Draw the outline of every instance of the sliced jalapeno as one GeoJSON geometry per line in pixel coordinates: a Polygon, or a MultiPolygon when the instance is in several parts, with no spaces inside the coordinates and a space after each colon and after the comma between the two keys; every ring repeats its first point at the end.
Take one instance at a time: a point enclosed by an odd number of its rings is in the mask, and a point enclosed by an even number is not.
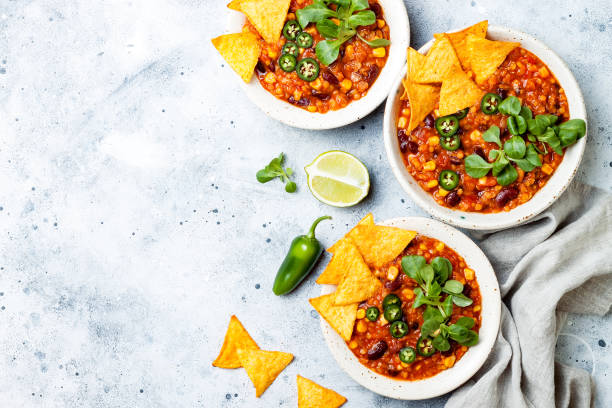
{"type": "Polygon", "coordinates": [[[486,114],[489,115],[495,114],[498,110],[498,106],[501,102],[501,97],[494,93],[488,93],[481,99],[481,111],[486,114]]]}
{"type": "Polygon", "coordinates": [[[310,82],[314,81],[319,75],[320,67],[316,60],[309,58],[304,58],[297,63],[296,70],[297,74],[299,78],[305,81],[310,82]]]}
{"type": "Polygon", "coordinates": [[[446,150],[450,151],[454,151],[458,149],[460,147],[461,143],[460,137],[457,135],[452,135],[454,136],[446,137],[441,137],[439,142],[441,146],[442,147],[446,150]]]}
{"type": "Polygon", "coordinates": [[[409,364],[415,361],[416,357],[416,352],[414,348],[412,347],[404,347],[406,348],[402,348],[399,352],[399,357],[400,361],[404,363],[409,364]]]}
{"type": "Polygon", "coordinates": [[[453,190],[459,183],[459,175],[455,172],[451,170],[442,170],[439,176],[439,186],[448,191],[453,190]]]}
{"type": "Polygon", "coordinates": [[[449,137],[453,135],[458,131],[459,127],[459,120],[453,115],[437,118],[435,122],[435,127],[439,134],[444,137],[449,137]]]}
{"type": "Polygon", "coordinates": [[[435,353],[435,347],[433,346],[433,342],[431,338],[427,337],[420,337],[417,342],[417,347],[416,347],[418,354],[425,357],[429,357],[435,353]]]}
{"type": "Polygon", "coordinates": [[[379,318],[380,312],[378,308],[374,306],[372,306],[367,309],[365,314],[367,319],[370,321],[374,322],[375,321],[379,318]]]}
{"type": "Polygon", "coordinates": [[[409,329],[408,325],[405,322],[401,321],[396,321],[392,323],[390,327],[390,331],[391,335],[395,338],[402,338],[408,333],[409,329]]]}
{"type": "Polygon", "coordinates": [[[393,294],[388,294],[383,300],[383,310],[386,310],[388,306],[392,305],[396,305],[401,306],[401,302],[402,303],[400,299],[397,295],[393,294]]]}
{"type": "Polygon", "coordinates": [[[290,20],[285,23],[285,24],[282,32],[284,37],[289,40],[295,40],[301,30],[301,28],[299,24],[296,20],[290,20]]]}
{"type": "Polygon", "coordinates": [[[297,60],[296,62],[296,57],[290,54],[282,54],[278,61],[278,64],[283,71],[287,72],[291,72],[295,70],[296,68],[297,60]]]}
{"type": "Polygon", "coordinates": [[[384,314],[385,319],[389,322],[394,322],[402,318],[402,310],[400,306],[396,304],[391,304],[393,305],[390,305],[385,309],[384,314]]]}
{"type": "Polygon", "coordinates": [[[460,120],[466,117],[469,111],[469,108],[464,108],[466,109],[463,109],[454,114],[455,117],[460,120]]]}
{"type": "Polygon", "coordinates": [[[282,49],[281,54],[288,54],[292,55],[297,58],[299,54],[299,49],[296,43],[288,41],[289,42],[286,42],[282,49]]]}
{"type": "Polygon", "coordinates": [[[295,40],[298,46],[302,48],[308,48],[312,46],[313,44],[313,38],[308,32],[302,31],[297,36],[295,40]]]}

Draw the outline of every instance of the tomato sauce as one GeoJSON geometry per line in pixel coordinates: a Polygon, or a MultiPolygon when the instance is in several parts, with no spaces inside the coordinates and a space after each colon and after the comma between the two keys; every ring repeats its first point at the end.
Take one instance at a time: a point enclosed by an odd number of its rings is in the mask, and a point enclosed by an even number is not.
{"type": "Polygon", "coordinates": [[[470,317],[475,320],[475,326],[471,329],[478,332],[481,324],[481,295],[474,271],[467,266],[464,259],[453,250],[440,241],[419,234],[398,257],[375,273],[384,284],[380,292],[359,305],[358,316],[351,339],[347,344],[353,353],[363,365],[380,374],[402,380],[414,381],[431,377],[453,366],[467,351],[467,347],[451,341],[451,348],[445,352],[437,352],[429,357],[417,356],[415,361],[409,364],[401,362],[398,354],[401,349],[408,346],[416,348],[416,343],[420,336],[420,328],[423,323],[424,305],[413,310],[414,289],[418,287],[417,283],[402,272],[400,259],[407,255],[422,255],[429,262],[436,256],[446,257],[452,264],[452,278],[464,284],[463,294],[474,300],[471,306],[461,308],[454,305],[452,315],[448,324],[455,323],[460,316],[470,317]],[[383,299],[390,293],[397,295],[402,301],[403,320],[408,324],[409,330],[408,334],[401,338],[394,338],[389,331],[390,324],[382,317],[383,299]],[[382,341],[388,346],[386,352],[379,358],[372,360],[368,358],[368,351],[382,341]],[[381,311],[381,315],[374,323],[365,317],[359,318],[364,313],[360,311],[372,306],[376,306],[381,311]],[[393,277],[395,270],[400,271],[393,277]]]}

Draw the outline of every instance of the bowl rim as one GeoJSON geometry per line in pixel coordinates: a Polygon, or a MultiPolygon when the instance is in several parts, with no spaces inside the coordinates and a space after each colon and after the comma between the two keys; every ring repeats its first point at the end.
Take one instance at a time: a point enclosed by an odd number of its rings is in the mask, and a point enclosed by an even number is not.
{"type": "MultiPolygon", "coordinates": [[[[588,125],[586,108],[581,90],[573,74],[567,65],[552,49],[536,38],[523,32],[510,28],[498,26],[489,26],[487,37],[499,40],[512,41],[520,41],[522,47],[533,53],[544,62],[560,83],[567,96],[571,117],[584,119],[587,124],[587,133],[576,144],[566,149],[563,160],[547,183],[528,201],[507,212],[489,213],[466,212],[447,208],[440,205],[417,184],[405,167],[399,149],[396,133],[396,117],[399,98],[401,91],[401,80],[405,76],[406,65],[398,77],[386,103],[383,125],[383,137],[387,158],[395,177],[411,199],[432,216],[440,220],[458,227],[475,230],[496,230],[512,227],[528,221],[549,207],[567,188],[576,174],[583,156],[588,135],[588,125]]],[[[433,38],[420,48],[418,52],[425,53],[433,45],[433,38]]]]}
{"type": "MultiPolygon", "coordinates": [[[[287,125],[298,128],[313,130],[323,130],[341,127],[355,122],[367,116],[379,106],[387,97],[394,84],[395,79],[405,65],[407,48],[410,43],[410,28],[408,15],[404,3],[396,0],[378,0],[385,14],[385,20],[390,27],[391,43],[387,61],[373,85],[368,91],[365,97],[350,103],[345,107],[335,111],[331,110],[324,114],[310,112],[292,105],[287,102],[277,98],[262,87],[258,79],[254,76],[248,84],[240,79],[239,83],[248,98],[268,116],[287,125]]],[[[226,32],[240,32],[246,17],[240,12],[230,9],[226,32]]]]}
{"type": "MultiPolygon", "coordinates": [[[[319,319],[324,338],[332,355],[343,370],[356,382],[375,393],[396,399],[409,400],[418,400],[436,397],[447,393],[457,388],[468,380],[482,367],[494,346],[500,326],[501,318],[501,298],[499,286],[494,270],[485,254],[468,236],[453,227],[433,219],[421,217],[401,217],[387,220],[378,224],[414,230],[421,234],[440,240],[460,254],[474,271],[479,285],[482,299],[481,326],[479,332],[479,343],[469,349],[461,359],[452,367],[426,379],[415,381],[398,380],[378,374],[361,364],[348,347],[345,342],[324,319],[319,319]]],[[[321,295],[332,293],[337,286],[331,285],[322,285],[321,295]]]]}

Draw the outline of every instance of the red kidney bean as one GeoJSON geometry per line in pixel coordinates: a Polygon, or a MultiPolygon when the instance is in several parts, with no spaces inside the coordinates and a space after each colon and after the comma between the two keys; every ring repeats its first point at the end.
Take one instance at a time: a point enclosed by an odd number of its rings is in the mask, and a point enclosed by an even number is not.
{"type": "Polygon", "coordinates": [[[396,366],[392,364],[388,364],[387,370],[387,374],[392,377],[398,376],[399,372],[396,368],[396,366]]]}
{"type": "Polygon", "coordinates": [[[401,285],[401,281],[398,276],[395,280],[391,281],[386,281],[385,283],[385,287],[391,291],[394,291],[398,289],[401,285]]]}
{"type": "Polygon", "coordinates": [[[467,297],[471,297],[470,296],[472,289],[470,285],[465,283],[464,288],[462,293],[467,297]]]}
{"type": "Polygon", "coordinates": [[[502,88],[498,88],[496,92],[502,99],[505,99],[507,96],[507,90],[506,90],[502,88]]]}
{"type": "Polygon", "coordinates": [[[400,149],[404,154],[408,148],[408,144],[409,140],[408,136],[405,130],[404,129],[400,129],[397,134],[400,147],[400,149]]]}
{"type": "Polygon", "coordinates": [[[323,79],[327,81],[331,84],[337,85],[339,82],[336,76],[328,69],[325,70],[323,70],[321,75],[323,79]]]}
{"type": "Polygon", "coordinates": [[[380,358],[384,355],[388,348],[386,341],[382,340],[381,340],[376,343],[368,350],[367,355],[368,359],[371,360],[376,360],[380,358]]]}
{"type": "Polygon", "coordinates": [[[504,187],[497,195],[495,199],[496,202],[499,207],[503,207],[510,201],[518,197],[520,191],[515,187],[504,187]]]}
{"type": "Polygon", "coordinates": [[[306,106],[310,105],[310,101],[308,98],[304,97],[303,97],[298,100],[297,100],[291,95],[290,97],[289,95],[288,101],[289,103],[294,104],[300,106],[306,106]]]}
{"type": "Polygon", "coordinates": [[[486,161],[487,159],[485,155],[485,153],[481,146],[476,146],[474,149],[474,154],[476,154],[478,155],[486,161]]]}
{"type": "Polygon", "coordinates": [[[414,321],[410,323],[409,322],[409,327],[414,331],[416,331],[419,327],[419,323],[415,321],[414,321]]]}
{"type": "Polygon", "coordinates": [[[426,116],[424,120],[425,126],[425,127],[432,128],[434,127],[434,122],[435,124],[434,118],[432,114],[430,114],[426,116]]]}
{"type": "Polygon", "coordinates": [[[269,69],[271,72],[275,72],[276,66],[274,61],[271,61],[269,65],[269,69]]]}
{"type": "Polygon", "coordinates": [[[256,68],[257,72],[262,74],[266,73],[266,66],[260,61],[258,61],[256,65],[256,68]]]}
{"type": "Polygon", "coordinates": [[[452,191],[446,196],[445,200],[447,204],[451,207],[458,205],[461,200],[461,198],[457,193],[456,191],[452,191]]]}
{"type": "Polygon", "coordinates": [[[370,8],[375,14],[377,19],[382,19],[382,10],[381,6],[377,3],[372,3],[374,4],[370,4],[370,8]]]}
{"type": "Polygon", "coordinates": [[[311,92],[312,96],[324,101],[328,100],[330,97],[330,95],[328,94],[319,92],[313,89],[311,92]]]}
{"type": "Polygon", "coordinates": [[[462,159],[460,159],[457,157],[453,156],[449,156],[450,161],[452,164],[459,165],[463,163],[462,159]]]}
{"type": "Polygon", "coordinates": [[[366,77],[366,80],[370,86],[375,81],[380,71],[380,68],[376,65],[372,65],[368,70],[366,77]]]}

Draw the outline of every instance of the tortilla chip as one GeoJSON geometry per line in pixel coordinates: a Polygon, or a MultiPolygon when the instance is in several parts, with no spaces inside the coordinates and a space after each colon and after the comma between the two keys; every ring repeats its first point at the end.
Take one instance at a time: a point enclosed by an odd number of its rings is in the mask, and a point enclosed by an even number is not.
{"type": "Polygon", "coordinates": [[[434,110],[439,100],[440,92],[440,87],[433,85],[414,83],[410,83],[408,86],[408,97],[410,104],[410,118],[407,131],[409,133],[422,123],[426,116],[434,110]]]}
{"type": "MultiPolygon", "coordinates": [[[[485,38],[488,27],[488,21],[486,20],[475,24],[460,31],[452,33],[446,33],[455,51],[463,69],[467,71],[470,69],[469,62],[469,52],[467,46],[467,36],[470,34],[480,38],[485,38]]],[[[443,36],[443,34],[434,34],[434,37],[437,39],[443,36]]]]}
{"type": "Polygon", "coordinates": [[[334,305],[345,305],[365,300],[370,298],[380,289],[381,283],[372,273],[360,254],[358,257],[354,258],[349,268],[344,275],[339,283],[335,293],[334,305]]]}
{"type": "Polygon", "coordinates": [[[521,45],[520,43],[514,42],[492,41],[472,35],[467,35],[467,44],[469,55],[469,59],[470,69],[476,74],[476,82],[480,84],[484,82],[489,76],[491,76],[504,61],[507,55],[514,49],[521,45]]]}
{"type": "Polygon", "coordinates": [[[317,279],[315,283],[322,284],[331,284],[336,285],[340,282],[346,271],[348,271],[351,266],[354,259],[361,256],[355,245],[351,242],[350,238],[344,238],[334,245],[335,249],[335,253],[325,269],[317,279]]]}
{"type": "Polygon", "coordinates": [[[402,78],[402,84],[404,89],[402,95],[400,96],[400,100],[407,100],[408,98],[408,89],[409,83],[408,79],[404,78],[403,80],[402,78]]]}
{"type": "Polygon", "coordinates": [[[460,110],[474,105],[480,102],[482,97],[485,92],[477,86],[475,82],[462,70],[456,67],[449,74],[442,84],[440,93],[439,110],[439,115],[442,116],[453,114],[460,110]]]}
{"type": "Polygon", "coordinates": [[[263,393],[274,381],[277,377],[293,359],[293,354],[276,351],[252,350],[239,349],[238,353],[241,363],[256,389],[256,397],[260,397],[263,393]]]}
{"type": "MultiPolygon", "coordinates": [[[[358,222],[357,225],[374,225],[374,218],[372,214],[368,213],[365,217],[358,222]]],[[[351,232],[353,231],[355,227],[352,228],[345,236],[331,247],[326,250],[331,253],[335,253],[338,245],[342,242],[344,238],[350,237],[351,232]]]]}
{"type": "Polygon", "coordinates": [[[378,268],[391,261],[397,257],[417,234],[416,232],[394,227],[374,225],[375,226],[356,226],[352,239],[368,265],[378,268]]]}
{"type": "Polygon", "coordinates": [[[409,82],[414,82],[416,79],[416,75],[423,66],[427,60],[427,57],[416,50],[410,47],[407,50],[407,78],[409,82]]]}
{"type": "Polygon", "coordinates": [[[256,35],[249,32],[223,35],[216,38],[212,39],[212,43],[224,59],[231,67],[247,84],[251,78],[261,52],[261,45],[256,35]]]}
{"type": "Polygon", "coordinates": [[[227,7],[230,9],[237,11],[241,11],[240,5],[241,7],[241,0],[232,0],[231,2],[227,4],[227,7]]]}
{"type": "Polygon", "coordinates": [[[221,350],[218,356],[212,364],[214,366],[222,368],[238,368],[242,366],[238,357],[237,351],[241,349],[259,349],[258,345],[254,341],[246,330],[236,316],[232,315],[230,321],[221,350]]]}
{"type": "Polygon", "coordinates": [[[298,403],[298,408],[337,408],[344,404],[347,401],[345,397],[330,389],[323,387],[308,379],[297,375],[298,403]]]}
{"type": "Polygon", "coordinates": [[[239,4],[240,10],[245,14],[264,40],[268,43],[274,44],[279,40],[285,21],[291,0],[239,0],[239,4]]]}
{"type": "Polygon", "coordinates": [[[345,341],[349,341],[352,335],[357,312],[358,304],[354,303],[347,305],[338,306],[334,304],[335,293],[325,295],[308,300],[313,307],[345,341]]]}
{"type": "Polygon", "coordinates": [[[453,66],[457,66],[460,67],[460,63],[452,45],[445,33],[443,36],[435,41],[428,53],[425,61],[419,70],[411,80],[420,83],[441,83],[453,66]]]}

